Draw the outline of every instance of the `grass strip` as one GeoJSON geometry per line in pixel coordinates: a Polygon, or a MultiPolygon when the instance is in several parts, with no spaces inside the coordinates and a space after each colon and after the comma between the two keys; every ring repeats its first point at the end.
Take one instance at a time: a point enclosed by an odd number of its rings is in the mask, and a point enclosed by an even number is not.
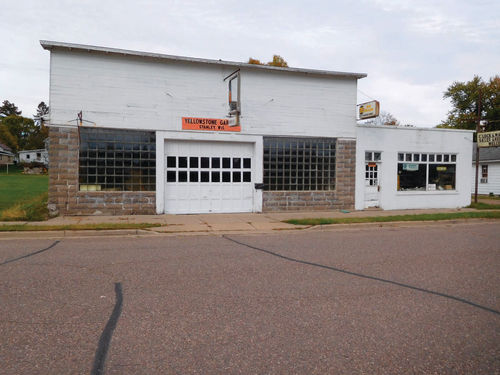
{"type": "Polygon", "coordinates": [[[75,230],[107,230],[130,229],[143,229],[162,226],[160,223],[103,223],[99,224],[79,224],[57,225],[43,225],[21,224],[8,224],[0,225],[0,232],[7,231],[52,231],[75,230]]]}
{"type": "Polygon", "coordinates": [[[500,204],[492,204],[481,202],[477,202],[479,203],[472,203],[467,207],[470,208],[474,208],[479,210],[483,210],[496,209],[496,210],[500,209],[500,204]]]}
{"type": "Polygon", "coordinates": [[[317,218],[295,219],[286,220],[283,222],[298,225],[316,225],[339,224],[361,223],[384,222],[407,221],[434,221],[458,219],[480,218],[495,219],[500,219],[500,211],[484,211],[482,212],[467,212],[445,213],[426,214],[406,215],[381,216],[367,217],[329,218],[317,218]]]}

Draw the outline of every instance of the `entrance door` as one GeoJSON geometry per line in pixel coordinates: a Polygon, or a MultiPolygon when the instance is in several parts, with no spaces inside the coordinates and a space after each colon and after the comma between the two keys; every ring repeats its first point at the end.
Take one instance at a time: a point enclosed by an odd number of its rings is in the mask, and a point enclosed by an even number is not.
{"type": "Polygon", "coordinates": [[[379,207],[379,178],[378,163],[374,162],[365,162],[365,191],[364,208],[379,207]]]}
{"type": "Polygon", "coordinates": [[[254,157],[253,153],[254,145],[250,143],[228,142],[182,141],[167,140],[165,146],[165,213],[214,213],[249,212],[253,211],[254,188],[253,183],[254,157]]]}

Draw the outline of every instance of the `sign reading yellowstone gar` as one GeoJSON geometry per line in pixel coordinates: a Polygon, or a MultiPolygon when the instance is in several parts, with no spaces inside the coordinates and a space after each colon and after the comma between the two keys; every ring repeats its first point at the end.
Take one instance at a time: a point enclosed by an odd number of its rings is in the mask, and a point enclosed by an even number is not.
{"type": "Polygon", "coordinates": [[[216,131],[220,131],[241,132],[241,126],[229,126],[229,123],[227,119],[216,119],[202,118],[182,117],[182,130],[193,130],[216,131]]]}

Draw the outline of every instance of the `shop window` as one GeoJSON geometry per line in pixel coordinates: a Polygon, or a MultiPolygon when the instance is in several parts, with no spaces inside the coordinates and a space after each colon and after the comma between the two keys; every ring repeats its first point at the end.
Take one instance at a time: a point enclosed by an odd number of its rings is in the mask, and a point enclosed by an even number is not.
{"type": "Polygon", "coordinates": [[[426,191],[426,164],[408,163],[398,163],[398,190],[402,191],[415,190],[419,190],[426,191]]]}
{"type": "Polygon", "coordinates": [[[331,190],[335,190],[335,151],[336,139],[328,138],[318,138],[302,139],[296,138],[264,137],[264,189],[274,191],[300,191],[331,190]]]}
{"type": "MultiPolygon", "coordinates": [[[[156,146],[155,133],[151,132],[127,130],[86,128],[80,126],[79,169],[79,190],[84,191],[155,191],[156,159],[156,146]]],[[[167,158],[167,165],[177,164],[175,159],[167,158]]],[[[167,174],[167,181],[176,179],[175,175],[167,174]]]]}
{"type": "Polygon", "coordinates": [[[456,190],[456,185],[455,181],[456,177],[456,154],[439,154],[417,153],[412,154],[402,153],[398,153],[398,172],[397,189],[400,191],[424,191],[447,190],[456,190]],[[401,155],[404,155],[405,161],[409,161],[411,156],[411,162],[401,162],[401,155]]]}
{"type": "Polygon", "coordinates": [[[452,164],[429,164],[429,183],[428,190],[455,190],[455,175],[456,165],[452,164]]]}

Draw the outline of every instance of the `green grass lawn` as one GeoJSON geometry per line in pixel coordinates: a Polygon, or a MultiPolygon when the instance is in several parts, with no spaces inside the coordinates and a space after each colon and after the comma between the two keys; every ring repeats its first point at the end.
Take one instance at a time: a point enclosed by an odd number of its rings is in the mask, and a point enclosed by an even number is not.
{"type": "Polygon", "coordinates": [[[6,174],[4,168],[2,168],[2,173],[0,173],[0,213],[6,209],[15,205],[30,201],[48,191],[48,175],[22,175],[19,170],[11,172],[10,174],[11,168],[9,168],[9,174],[6,174]]]}
{"type": "Polygon", "coordinates": [[[329,218],[317,218],[295,219],[286,220],[283,222],[298,225],[317,225],[340,224],[362,223],[381,222],[406,221],[438,221],[443,220],[481,218],[490,219],[500,219],[500,211],[478,211],[476,212],[464,212],[444,213],[426,214],[404,215],[383,216],[367,217],[329,218]]]}

